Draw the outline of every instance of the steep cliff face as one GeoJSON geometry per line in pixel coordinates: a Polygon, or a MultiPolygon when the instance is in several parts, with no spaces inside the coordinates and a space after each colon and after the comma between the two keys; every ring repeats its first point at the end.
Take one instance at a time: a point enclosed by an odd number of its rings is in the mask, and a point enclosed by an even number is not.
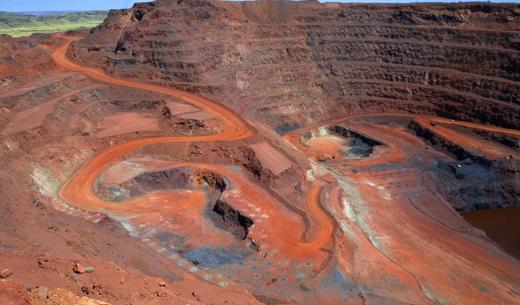
{"type": "Polygon", "coordinates": [[[229,2],[197,0],[193,1],[158,1],[154,3],[139,4],[128,10],[112,11],[106,21],[73,47],[71,55],[80,62],[101,67],[113,75],[159,83],[206,94],[219,99],[249,117],[263,120],[278,128],[282,122],[301,124],[349,113],[390,111],[427,113],[518,128],[520,118],[520,4],[476,4],[364,5],[324,4],[311,1],[297,2],[279,1],[229,2]]]}

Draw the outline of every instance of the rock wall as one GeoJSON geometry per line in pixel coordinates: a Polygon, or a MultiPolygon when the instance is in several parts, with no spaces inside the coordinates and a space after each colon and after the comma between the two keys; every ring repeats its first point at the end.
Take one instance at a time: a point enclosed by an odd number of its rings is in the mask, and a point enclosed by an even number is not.
{"type": "Polygon", "coordinates": [[[229,2],[196,0],[192,1],[163,1],[135,5],[132,9],[112,11],[106,21],[73,47],[69,55],[84,64],[96,65],[117,76],[159,83],[209,95],[251,118],[260,119],[275,127],[287,122],[303,124],[351,113],[398,111],[402,112],[427,113],[518,128],[520,119],[520,4],[449,4],[385,5],[322,4],[315,1],[273,1],[229,2]]]}

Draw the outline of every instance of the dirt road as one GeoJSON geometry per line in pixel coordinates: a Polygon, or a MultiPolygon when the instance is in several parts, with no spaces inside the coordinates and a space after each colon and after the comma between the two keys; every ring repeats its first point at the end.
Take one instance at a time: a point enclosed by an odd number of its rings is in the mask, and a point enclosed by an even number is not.
{"type": "MultiPolygon", "coordinates": [[[[411,120],[446,142],[446,146],[453,146],[490,160],[518,159],[518,150],[490,141],[471,133],[475,130],[519,138],[520,131],[421,115],[391,114],[362,114],[319,123],[289,132],[283,137],[292,145],[311,159],[319,159],[320,146],[311,146],[308,141],[309,134],[318,137],[331,137],[325,130],[330,126],[339,125],[383,144],[365,158],[345,157],[323,160],[322,164],[343,181],[342,194],[330,197],[329,206],[337,206],[335,216],[348,237],[339,236],[336,242],[350,246],[337,253],[338,258],[344,256],[346,266],[348,260],[356,259],[356,255],[364,256],[349,267],[362,266],[380,266],[381,273],[390,274],[411,285],[415,282],[425,298],[420,303],[431,301],[437,304],[441,296],[454,300],[458,304],[518,304],[518,297],[511,295],[511,291],[518,292],[518,280],[520,276],[520,266],[518,262],[468,225],[439,192],[429,171],[436,168],[437,161],[449,158],[441,149],[430,149],[431,145],[407,127],[411,120]],[[487,294],[466,284],[469,278],[479,282],[494,294],[487,294]]],[[[373,286],[378,281],[371,277],[367,280],[373,286]]],[[[449,184],[449,178],[438,182],[449,184]]]]}
{"type": "MultiPolygon", "coordinates": [[[[115,85],[156,92],[174,97],[210,113],[223,124],[223,129],[220,133],[211,135],[143,138],[112,146],[95,156],[78,171],[63,187],[60,192],[60,197],[69,204],[87,211],[98,211],[102,209],[110,209],[111,203],[97,197],[93,190],[93,186],[97,178],[111,163],[120,159],[127,154],[143,146],[160,143],[185,142],[237,141],[251,136],[256,132],[251,126],[231,110],[224,106],[197,95],[175,89],[132,81],[114,78],[97,69],[80,66],[70,61],[66,55],[67,47],[77,38],[66,38],[67,42],[52,52],[52,57],[58,65],[69,71],[79,72],[99,81],[115,85]]],[[[319,197],[322,185],[316,183],[309,192],[308,207],[309,216],[315,219],[320,231],[315,240],[307,242],[300,241],[296,232],[282,230],[281,235],[284,242],[277,245],[282,248],[284,244],[290,248],[286,253],[298,253],[306,257],[310,256],[331,241],[334,226],[330,218],[320,206],[319,197]]],[[[208,164],[207,169],[216,169],[208,164]]],[[[272,229],[277,227],[273,226],[270,231],[275,234],[272,229]]],[[[273,206],[265,208],[273,210],[273,206]]],[[[231,173],[222,173],[228,176],[231,173]]]]}
{"type": "MultiPolygon", "coordinates": [[[[395,114],[374,113],[368,114],[353,115],[346,117],[318,123],[294,130],[284,135],[286,140],[307,156],[315,158],[320,152],[304,144],[301,140],[304,134],[321,126],[328,126],[348,122],[354,122],[358,120],[367,120],[375,118],[403,118],[413,120],[419,124],[439,134],[446,139],[455,143],[458,143],[463,146],[483,153],[493,158],[503,157],[509,155],[511,151],[493,145],[485,144],[487,143],[467,136],[462,137],[460,133],[451,130],[445,127],[461,127],[509,136],[520,137],[520,131],[516,130],[487,125],[436,117],[425,115],[399,114],[395,114]]],[[[386,143],[392,151],[390,155],[395,156],[399,154],[393,143],[386,143]]],[[[370,133],[370,130],[365,131],[370,133]]]]}

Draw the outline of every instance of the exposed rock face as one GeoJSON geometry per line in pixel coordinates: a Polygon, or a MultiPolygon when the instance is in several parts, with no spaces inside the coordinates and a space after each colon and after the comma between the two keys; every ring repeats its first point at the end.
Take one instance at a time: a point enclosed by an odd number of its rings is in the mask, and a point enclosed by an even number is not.
{"type": "Polygon", "coordinates": [[[438,134],[414,121],[411,121],[408,126],[416,135],[439,149],[444,151],[453,156],[456,160],[439,160],[433,170],[433,178],[439,186],[439,190],[444,194],[457,211],[467,212],[480,209],[490,209],[508,207],[520,207],[518,199],[520,195],[520,164],[515,160],[493,160],[477,152],[466,149],[453,141],[442,137],[438,134]]]}
{"type": "Polygon", "coordinates": [[[199,0],[195,1],[159,1],[147,4],[139,4],[128,10],[112,11],[106,21],[73,47],[71,54],[80,63],[99,66],[116,76],[156,82],[210,95],[250,117],[260,118],[276,127],[279,122],[302,123],[315,121],[349,112],[378,112],[386,110],[434,114],[513,127],[519,127],[520,35],[517,31],[520,23],[520,6],[509,4],[426,4],[413,6],[321,4],[317,2],[262,1],[235,3],[216,1],[199,0]]]}
{"type": "Polygon", "coordinates": [[[229,231],[234,235],[243,240],[247,237],[249,228],[253,225],[253,220],[245,216],[228,204],[223,201],[219,200],[215,203],[213,208],[213,212],[217,213],[220,217],[221,225],[229,231]]]}
{"type": "Polygon", "coordinates": [[[225,189],[226,184],[221,176],[212,172],[203,170],[197,170],[182,167],[168,170],[153,172],[149,172],[143,173],[119,185],[106,185],[102,183],[98,183],[96,191],[102,197],[111,201],[121,201],[133,197],[141,196],[146,193],[161,190],[184,189],[203,189],[208,193],[218,197],[225,189]]]}

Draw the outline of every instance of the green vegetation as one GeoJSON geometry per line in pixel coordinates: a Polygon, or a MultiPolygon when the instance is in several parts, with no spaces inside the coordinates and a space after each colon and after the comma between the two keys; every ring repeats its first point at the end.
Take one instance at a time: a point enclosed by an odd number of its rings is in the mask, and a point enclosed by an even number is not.
{"type": "Polygon", "coordinates": [[[0,34],[7,34],[14,37],[28,36],[34,33],[45,33],[60,32],[70,30],[74,30],[94,27],[103,22],[107,15],[107,12],[103,11],[93,11],[91,12],[55,13],[39,15],[34,15],[0,12],[0,34]]]}

